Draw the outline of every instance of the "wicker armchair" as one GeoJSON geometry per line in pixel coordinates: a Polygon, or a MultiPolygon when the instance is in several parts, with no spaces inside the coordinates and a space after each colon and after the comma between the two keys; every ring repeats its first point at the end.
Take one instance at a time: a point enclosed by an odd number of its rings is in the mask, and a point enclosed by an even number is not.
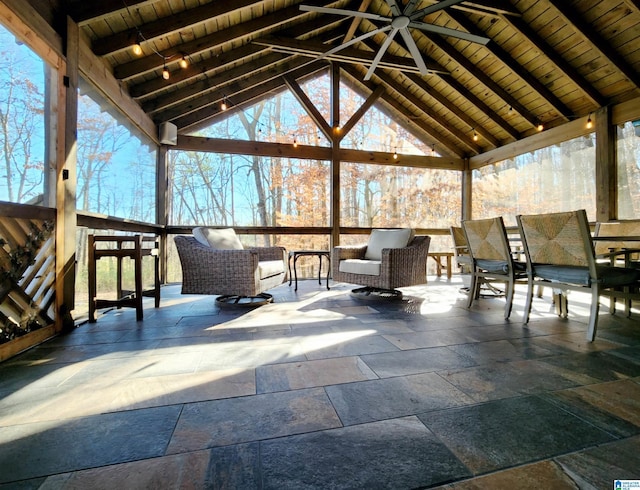
{"type": "Polygon", "coordinates": [[[357,246],[342,246],[334,247],[332,258],[332,276],[334,281],[361,285],[365,288],[354,289],[353,293],[367,296],[373,293],[377,296],[401,298],[402,294],[397,288],[422,284],[426,284],[426,265],[430,240],[430,236],[409,236],[410,240],[408,244],[397,248],[392,247],[377,249],[373,259],[369,258],[375,246],[372,242],[380,233],[400,230],[373,230],[372,234],[367,245],[357,246]],[[377,260],[378,252],[381,259],[377,260]]]}
{"type": "Polygon", "coordinates": [[[221,295],[215,301],[226,304],[257,305],[272,301],[272,296],[263,292],[283,283],[285,279],[286,250],[282,247],[260,247],[244,249],[214,249],[198,241],[195,237],[181,235],[174,238],[182,268],[182,294],[202,294],[221,295]]]}

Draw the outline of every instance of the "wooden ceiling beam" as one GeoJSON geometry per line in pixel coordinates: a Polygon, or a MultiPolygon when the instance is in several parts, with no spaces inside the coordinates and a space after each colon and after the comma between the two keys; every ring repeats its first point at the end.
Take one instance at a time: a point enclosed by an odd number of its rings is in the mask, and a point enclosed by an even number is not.
{"type": "Polygon", "coordinates": [[[340,139],[343,139],[362,118],[367,111],[372,107],[379,98],[385,95],[385,89],[383,85],[380,85],[372,91],[365,101],[341,128],[340,135],[340,139]]]}
{"type": "MultiPolygon", "coordinates": [[[[517,76],[527,84],[545,100],[558,114],[562,118],[566,121],[571,120],[574,115],[572,111],[541,82],[516,61],[508,52],[492,40],[484,47],[488,50],[517,76]]],[[[486,37],[486,34],[467,18],[462,13],[449,11],[449,16],[455,20],[459,25],[472,34],[486,37]]]]}
{"type": "MultiPolygon", "coordinates": [[[[230,99],[231,103],[235,104],[234,99],[237,93],[260,85],[312,62],[313,61],[306,58],[288,57],[285,61],[268,69],[264,69],[258,72],[252,77],[248,72],[247,76],[239,77],[234,77],[233,82],[218,86],[212,85],[214,89],[155,114],[154,119],[165,120],[172,120],[204,107],[215,104],[221,101],[225,98],[230,99]]],[[[225,79],[224,74],[220,74],[220,78],[225,79]]],[[[247,68],[239,67],[239,69],[247,70],[247,68]]],[[[286,57],[286,56],[287,55],[273,54],[286,57]]]]}
{"type": "Polygon", "coordinates": [[[554,0],[548,0],[551,5],[559,12],[566,22],[573,25],[577,32],[612,65],[633,83],[637,88],[640,87],[640,74],[636,71],[626,62],[622,56],[618,54],[607,40],[606,40],[576,14],[575,9],[570,8],[565,2],[554,0]]]}
{"type": "Polygon", "coordinates": [[[217,74],[192,83],[182,88],[160,96],[143,103],[142,107],[145,112],[152,114],[162,111],[166,112],[171,106],[178,106],[174,110],[180,111],[179,107],[187,107],[192,104],[191,99],[202,99],[206,98],[208,94],[223,87],[236,80],[246,78],[257,72],[261,71],[271,77],[279,75],[271,75],[268,67],[283,62],[292,56],[279,53],[270,53],[264,55],[261,59],[260,63],[245,63],[217,74]]]}
{"type": "MultiPolygon", "coordinates": [[[[255,83],[247,82],[246,84],[238,82],[229,86],[232,94],[232,107],[226,111],[222,111],[217,104],[210,104],[195,111],[173,120],[179,129],[179,133],[183,134],[187,131],[193,131],[210,125],[217,119],[228,117],[235,112],[243,110],[250,105],[271,96],[278,92],[287,89],[283,79],[279,76],[264,83],[255,83]]],[[[296,80],[326,69],[327,65],[319,61],[310,62],[304,58],[306,64],[291,72],[291,76],[296,80]]]]}
{"type": "MultiPolygon", "coordinates": [[[[402,95],[412,106],[425,111],[425,115],[434,121],[434,123],[429,123],[416,119],[416,113],[410,111],[387,91],[382,98],[392,107],[397,114],[391,116],[398,119],[398,114],[405,118],[418,127],[434,141],[446,148],[449,153],[459,157],[463,156],[464,152],[459,146],[449,139],[434,130],[435,127],[442,127],[441,121],[436,120],[432,110],[416,97],[407,93],[406,87],[401,87],[399,92],[397,83],[389,76],[384,72],[376,72],[376,77],[381,80],[395,92],[402,95]]],[[[366,82],[362,80],[362,73],[349,65],[342,66],[342,70],[349,75],[360,84],[370,90],[375,90],[376,86],[375,82],[371,81],[366,82]]],[[[469,146],[468,150],[472,150],[469,146]]],[[[480,151],[479,147],[476,151],[480,151]]]]}
{"type": "MultiPolygon", "coordinates": [[[[438,77],[441,81],[449,86],[486,116],[505,131],[515,141],[521,136],[511,125],[486,104],[451,76],[444,76],[435,72],[434,76],[438,77]]],[[[459,117],[473,128],[477,128],[478,132],[492,144],[499,147],[499,142],[480,124],[476,122],[464,111],[460,110],[458,106],[439,93],[432,90],[431,88],[420,76],[412,74],[405,74],[405,76],[422,89],[431,97],[435,99],[441,104],[459,117]]],[[[366,41],[367,44],[373,51],[379,47],[370,41],[366,41]]],[[[440,67],[442,71],[446,71],[444,67],[440,67]]]]}
{"type": "Polygon", "coordinates": [[[95,1],[79,0],[72,2],[68,2],[68,12],[72,19],[81,26],[91,22],[102,20],[110,16],[117,14],[121,14],[128,17],[131,10],[150,5],[160,0],[127,0],[126,3],[122,0],[105,0],[95,1]]]}
{"type": "Polygon", "coordinates": [[[233,41],[238,41],[243,38],[254,36],[261,31],[276,27],[292,20],[300,14],[299,7],[294,5],[248,21],[194,40],[189,42],[174,46],[157,54],[153,53],[143,58],[138,59],[114,67],[114,76],[121,80],[126,80],[163,67],[165,61],[175,63],[185,54],[189,56],[211,51],[215,47],[233,41]]]}
{"type": "Polygon", "coordinates": [[[176,70],[172,72],[169,81],[159,77],[134,85],[129,85],[129,92],[132,97],[139,99],[143,99],[154,95],[161,91],[165,91],[173,85],[200,77],[208,72],[223,68],[227,66],[233,65],[245,59],[265,52],[267,49],[261,46],[247,44],[231,50],[224,52],[200,62],[191,64],[185,69],[176,70]]]}
{"type": "MultiPolygon", "coordinates": [[[[172,148],[176,150],[219,153],[256,156],[266,156],[276,158],[299,158],[317,160],[331,160],[332,154],[332,148],[306,145],[297,145],[282,143],[224,139],[218,138],[206,138],[194,136],[179,135],[177,145],[172,148]]],[[[350,149],[339,149],[339,159],[346,162],[402,166],[410,167],[455,170],[463,170],[465,163],[463,159],[447,157],[438,157],[418,155],[406,155],[398,154],[398,158],[394,159],[393,153],[350,149]]]]}
{"type": "Polygon", "coordinates": [[[327,139],[331,140],[333,131],[331,126],[313,103],[305,93],[295,79],[288,75],[284,75],[283,79],[285,83],[294,96],[305,110],[309,116],[327,139]]]}
{"type": "Polygon", "coordinates": [[[596,107],[602,107],[608,104],[608,100],[604,97],[590,84],[567,62],[562,57],[555,53],[552,47],[543,39],[525,22],[520,17],[504,16],[501,18],[522,36],[532,44],[560,71],[579,89],[587,96],[596,107]]]}
{"type": "MultiPolygon", "coordinates": [[[[170,35],[183,29],[192,27],[206,21],[252,5],[263,3],[262,0],[235,0],[231,2],[212,2],[196,8],[189,9],[128,29],[100,39],[93,44],[93,50],[96,55],[101,56],[127,49],[137,40],[139,32],[144,40],[141,44],[144,50],[144,42],[149,42],[157,38],[170,35]]],[[[132,24],[136,25],[136,19],[131,19],[132,24]]]]}
{"type": "Polygon", "coordinates": [[[502,99],[505,105],[511,107],[534,128],[539,124],[539,119],[535,116],[513,96],[480,70],[461,53],[452,46],[437,35],[431,36],[427,36],[423,33],[419,34],[425,36],[435,45],[471,75],[497,96],[502,99]]]}
{"type": "MultiPolygon", "coordinates": [[[[200,77],[204,74],[223,68],[228,65],[235,64],[245,59],[259,54],[267,50],[263,45],[245,44],[232,50],[226,51],[191,65],[185,69],[175,70],[168,81],[160,77],[154,78],[136,85],[129,85],[129,91],[132,97],[144,98],[158,92],[165,90],[175,84],[200,77]]],[[[303,22],[282,31],[283,35],[294,37],[313,34],[318,28],[318,21],[312,20],[303,22]]],[[[334,29],[319,34],[318,40],[332,41],[339,36],[338,30],[334,29]]],[[[344,21],[343,17],[337,16],[328,16],[327,22],[321,26],[324,30],[344,21]]]]}
{"type": "MultiPolygon", "coordinates": [[[[376,74],[385,85],[395,91],[401,97],[408,101],[411,105],[415,107],[425,116],[432,120],[431,126],[439,127],[459,142],[458,147],[463,146],[475,154],[482,153],[482,147],[472,141],[469,135],[461,135],[459,130],[441,117],[435,112],[433,108],[426,104],[423,100],[407,90],[406,87],[398,82],[386,72],[376,72],[376,74]]],[[[443,140],[440,134],[436,139],[443,140]]]]}

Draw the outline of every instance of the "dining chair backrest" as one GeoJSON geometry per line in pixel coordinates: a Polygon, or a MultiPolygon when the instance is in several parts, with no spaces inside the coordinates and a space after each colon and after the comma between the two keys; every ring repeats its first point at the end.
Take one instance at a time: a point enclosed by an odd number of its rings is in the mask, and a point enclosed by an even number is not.
{"type": "Polygon", "coordinates": [[[450,232],[454,246],[454,254],[457,262],[459,266],[468,266],[471,262],[471,258],[469,255],[469,250],[468,245],[464,231],[462,227],[450,226],[450,232]]]}
{"type": "Polygon", "coordinates": [[[594,251],[585,210],[576,211],[543,214],[535,215],[522,215],[517,217],[526,255],[531,264],[542,264],[589,267],[595,275],[594,251]]]}
{"type": "Polygon", "coordinates": [[[463,221],[463,226],[469,249],[471,255],[474,260],[488,260],[503,261],[511,264],[512,258],[505,228],[502,217],[495,218],[468,220],[463,221]]]}

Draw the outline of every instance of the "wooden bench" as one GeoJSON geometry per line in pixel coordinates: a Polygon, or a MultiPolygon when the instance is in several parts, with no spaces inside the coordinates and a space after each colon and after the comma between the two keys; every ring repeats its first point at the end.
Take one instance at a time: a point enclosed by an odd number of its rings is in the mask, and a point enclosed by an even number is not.
{"type": "Polygon", "coordinates": [[[431,257],[435,262],[436,264],[436,271],[437,277],[441,277],[443,268],[446,269],[446,274],[448,279],[451,279],[452,275],[452,259],[455,253],[451,252],[429,252],[427,257],[431,257]],[[445,262],[443,263],[442,259],[445,259],[445,262]]]}

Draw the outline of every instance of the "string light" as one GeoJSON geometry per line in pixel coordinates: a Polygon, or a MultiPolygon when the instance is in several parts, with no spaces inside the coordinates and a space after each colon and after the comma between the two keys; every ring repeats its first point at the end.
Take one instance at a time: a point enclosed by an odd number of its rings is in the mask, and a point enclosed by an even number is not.
{"type": "Polygon", "coordinates": [[[541,132],[542,130],[543,132],[544,126],[540,121],[537,126],[537,131],[541,132]]]}
{"type": "MultiPolygon", "coordinates": [[[[134,23],[134,27],[136,31],[136,38],[131,47],[134,55],[141,56],[143,52],[140,42],[148,40],[143,35],[139,28],[135,26],[135,21],[134,23]]],[[[173,59],[175,55],[167,57],[155,49],[152,44],[149,44],[150,49],[158,56],[163,59],[163,63],[162,78],[166,80],[170,79],[170,73],[167,68],[166,64],[167,60],[173,59]]],[[[187,55],[183,54],[178,62],[179,66],[184,69],[187,68],[189,64],[187,55]]],[[[133,17],[129,8],[125,1],[123,0],[125,6],[129,17],[133,22],[133,17]]],[[[138,9],[138,15],[141,21],[142,20],[138,9]]]]}
{"type": "Polygon", "coordinates": [[[394,148],[393,160],[394,159],[395,161],[398,157],[397,152],[397,148],[394,148]]]}
{"type": "Polygon", "coordinates": [[[220,107],[222,111],[226,111],[228,106],[227,105],[227,101],[226,97],[227,96],[223,97],[223,100],[220,107]]]}
{"type": "Polygon", "coordinates": [[[295,135],[294,134],[293,143],[293,147],[296,148],[297,148],[298,145],[297,140],[295,135]]]}
{"type": "Polygon", "coordinates": [[[478,141],[479,137],[475,129],[473,129],[473,141],[476,142],[478,141]]]}
{"type": "Polygon", "coordinates": [[[586,127],[587,129],[591,129],[593,126],[593,122],[591,118],[591,114],[590,112],[586,123],[586,127]]]}

